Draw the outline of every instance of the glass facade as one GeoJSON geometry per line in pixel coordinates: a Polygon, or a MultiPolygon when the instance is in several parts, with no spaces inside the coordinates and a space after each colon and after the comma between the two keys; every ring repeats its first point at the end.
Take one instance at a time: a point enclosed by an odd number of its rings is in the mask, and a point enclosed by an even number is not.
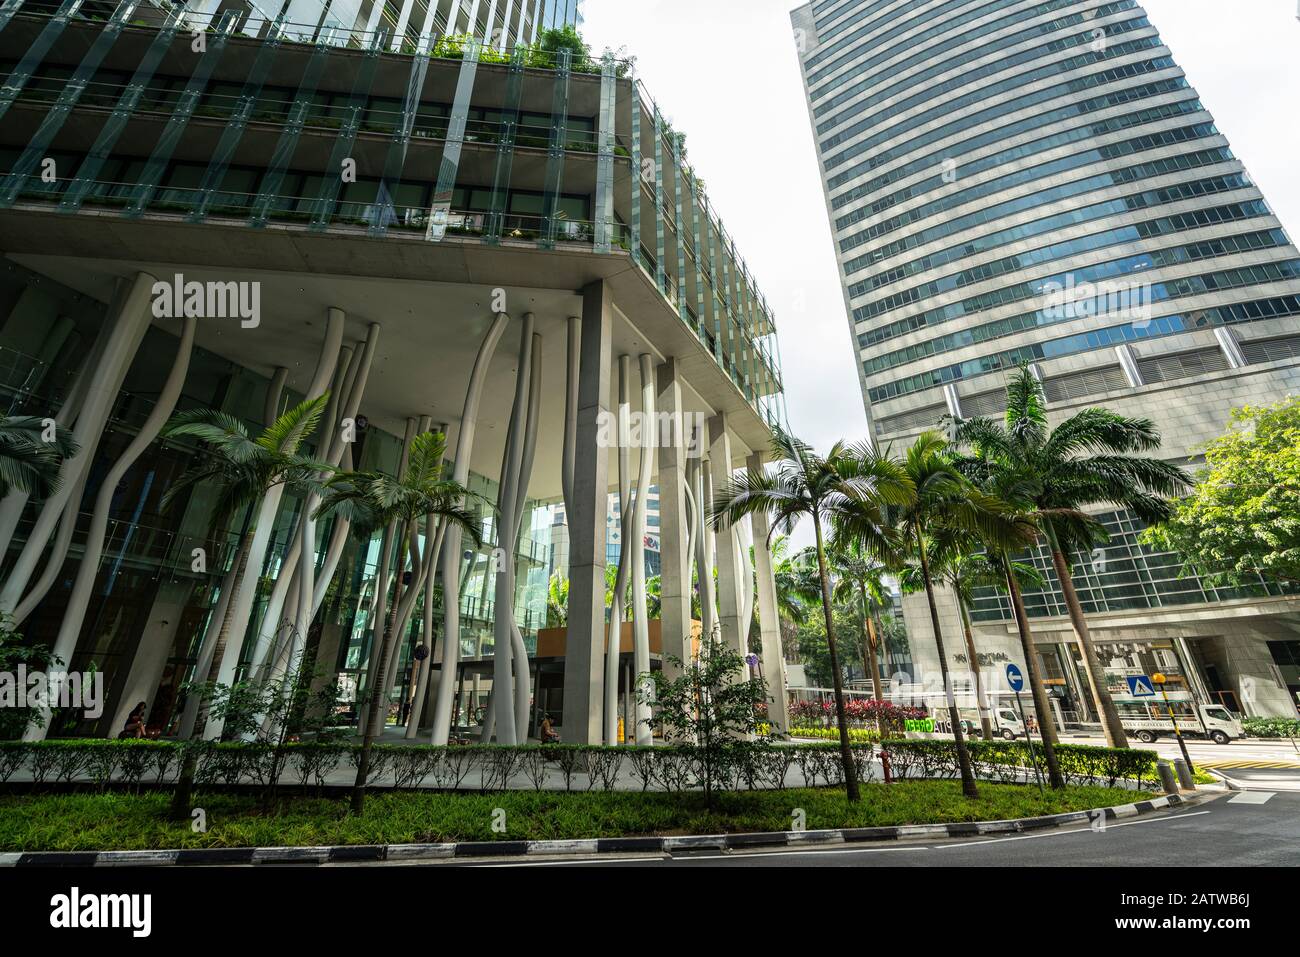
{"type": "Polygon", "coordinates": [[[1300,256],[1197,97],[1141,6],[1133,0],[947,0],[853,0],[805,5],[792,13],[850,319],[859,348],[863,390],[877,435],[914,434],[939,418],[905,413],[924,408],[961,412],[960,399],[1000,387],[1003,370],[1023,362],[1044,363],[1070,355],[1069,370],[1115,364],[1115,346],[1151,341],[1154,354],[1191,348],[1196,331],[1226,325],[1248,341],[1257,322],[1300,331],[1300,256]],[[1112,300],[1113,311],[1052,313],[1044,304],[1048,286],[1109,283],[1143,299],[1151,311],[1136,323],[1124,293],[1112,300]]]}

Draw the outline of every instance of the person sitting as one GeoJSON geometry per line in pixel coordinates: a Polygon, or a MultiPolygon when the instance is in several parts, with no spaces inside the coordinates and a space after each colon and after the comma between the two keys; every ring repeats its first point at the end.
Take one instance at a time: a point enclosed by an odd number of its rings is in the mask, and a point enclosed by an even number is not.
{"type": "Polygon", "coordinates": [[[559,743],[560,739],[560,735],[555,729],[550,716],[546,715],[543,719],[540,729],[541,744],[559,743]]]}
{"type": "Polygon", "coordinates": [[[132,709],[118,738],[124,739],[145,737],[145,719],[146,701],[141,701],[132,709]]]}

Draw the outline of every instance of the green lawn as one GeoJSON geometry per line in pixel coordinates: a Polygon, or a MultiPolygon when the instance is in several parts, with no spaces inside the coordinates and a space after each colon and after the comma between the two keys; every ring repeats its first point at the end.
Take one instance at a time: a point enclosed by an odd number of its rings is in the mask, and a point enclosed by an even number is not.
{"type": "Polygon", "coordinates": [[[981,783],[979,800],[962,798],[958,781],[913,781],[864,785],[862,802],[850,806],[839,789],[812,789],[721,794],[717,811],[708,811],[700,794],[613,792],[576,793],[521,791],[451,794],[426,792],[372,793],[360,818],[348,815],[345,800],[288,798],[272,812],[260,807],[256,798],[216,793],[198,793],[194,804],[206,811],[207,833],[165,820],[170,795],[162,792],[0,796],[0,851],[43,850],[85,850],[416,843],[464,841],[578,839],[602,837],[789,830],[795,808],[803,808],[808,829],[991,820],[1024,817],[1129,803],[1144,796],[1129,790],[1077,786],[1040,798],[1037,787],[981,783]],[[505,810],[505,833],[492,830],[495,809],[505,810]]]}

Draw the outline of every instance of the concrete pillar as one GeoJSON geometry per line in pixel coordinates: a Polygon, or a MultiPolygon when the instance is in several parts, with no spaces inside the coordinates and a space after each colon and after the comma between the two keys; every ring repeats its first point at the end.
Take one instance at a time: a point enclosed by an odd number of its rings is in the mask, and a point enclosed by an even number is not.
{"type": "MultiPolygon", "coordinates": [[[[718,573],[718,597],[722,644],[726,648],[742,655],[748,654],[746,635],[742,634],[742,604],[739,555],[736,537],[730,528],[721,528],[715,534],[716,562],[718,573]]],[[[720,413],[709,422],[710,444],[709,468],[713,498],[719,497],[732,477],[732,453],[725,413],[720,413]]],[[[704,503],[706,514],[711,512],[712,501],[704,503]]]]}
{"type": "Polygon", "coordinates": [[[680,668],[667,659],[672,656],[689,663],[692,657],[690,636],[692,627],[689,534],[686,518],[686,449],[680,373],[676,359],[670,358],[657,369],[658,391],[658,408],[671,424],[671,433],[660,435],[658,478],[660,501],[661,577],[661,632],[665,675],[671,679],[680,674],[680,668]]]}
{"type": "Polygon", "coordinates": [[[583,296],[573,511],[567,516],[570,529],[570,580],[562,734],[566,743],[596,744],[602,741],[604,639],[604,602],[606,507],[608,492],[608,451],[600,440],[612,415],[609,404],[612,345],[612,297],[603,279],[584,287],[583,296]]]}
{"type": "MultiPolygon", "coordinates": [[[[754,555],[761,644],[762,667],[768,690],[768,715],[775,728],[785,732],[789,728],[788,705],[779,615],[772,557],[768,544],[770,522],[766,513],[756,512],[751,517],[754,545],[754,555]]],[[[757,471],[763,469],[763,457],[761,453],[753,453],[747,459],[747,469],[757,471]]]]}

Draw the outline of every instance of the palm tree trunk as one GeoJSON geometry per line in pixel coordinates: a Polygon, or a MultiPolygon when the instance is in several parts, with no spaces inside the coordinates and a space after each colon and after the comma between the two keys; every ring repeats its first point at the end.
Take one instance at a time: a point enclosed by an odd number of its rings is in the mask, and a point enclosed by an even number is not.
{"type": "MultiPolygon", "coordinates": [[[[231,592],[214,646],[211,660],[203,684],[208,685],[215,681],[219,673],[226,646],[235,605],[248,560],[252,540],[246,524],[241,539],[236,569],[231,592]]],[[[185,751],[170,809],[170,817],[174,820],[184,820],[190,817],[191,794],[197,770],[198,750],[189,746],[185,751]]],[[[202,739],[208,716],[209,700],[205,696],[200,698],[197,715],[190,739],[202,739]]],[[[257,506],[253,503],[249,505],[250,511],[257,506]]]]}
{"type": "MultiPolygon", "coordinates": [[[[375,662],[375,673],[370,683],[371,695],[367,708],[367,712],[357,770],[351,795],[351,813],[360,814],[363,810],[373,744],[382,732],[385,723],[384,716],[387,696],[384,690],[389,652],[397,622],[402,579],[401,568],[405,561],[407,523],[400,523],[403,531],[401,540],[397,543],[399,560],[391,612],[383,617],[384,624],[382,637],[375,662]]],[[[382,609],[382,599],[386,597],[386,588],[380,602],[382,609]]]]}
{"type": "Polygon", "coordinates": [[[841,675],[835,639],[830,587],[820,517],[814,513],[813,517],[821,592],[836,705],[841,754],[848,802],[860,801],[860,793],[850,745],[841,675]]]}
{"type": "Polygon", "coordinates": [[[883,691],[879,668],[878,647],[879,640],[876,629],[874,618],[868,610],[867,618],[868,640],[867,646],[872,682],[874,699],[878,702],[883,701],[883,691]]]}
{"type": "Polygon", "coordinates": [[[967,607],[958,589],[956,596],[960,618],[962,623],[967,654],[975,684],[975,689],[983,739],[990,742],[993,738],[992,722],[984,692],[979,660],[975,645],[967,607]]]}
{"type": "Polygon", "coordinates": [[[963,793],[968,797],[978,797],[978,790],[971,766],[968,749],[961,729],[960,720],[952,687],[932,581],[922,535],[919,527],[916,531],[916,542],[933,629],[947,704],[959,762],[963,793]]]}
{"type": "Polygon", "coordinates": [[[1105,675],[1096,653],[1082,607],[1077,595],[1067,561],[1054,535],[1049,532],[1048,541],[1054,565],[1072,623],[1080,644],[1095,703],[1101,716],[1108,745],[1114,748],[1128,748],[1127,737],[1110,694],[1106,686],[1105,675]]]}
{"type": "MultiPolygon", "coordinates": [[[[1020,589],[1008,559],[1004,555],[1000,559],[1005,574],[1029,679],[1033,700],[1038,716],[1050,786],[1056,790],[1064,789],[1065,783],[1060,770],[1055,750],[1056,736],[1049,700],[1041,677],[1020,589]]],[[[1027,739],[1031,731],[1026,726],[1027,739]]]]}

